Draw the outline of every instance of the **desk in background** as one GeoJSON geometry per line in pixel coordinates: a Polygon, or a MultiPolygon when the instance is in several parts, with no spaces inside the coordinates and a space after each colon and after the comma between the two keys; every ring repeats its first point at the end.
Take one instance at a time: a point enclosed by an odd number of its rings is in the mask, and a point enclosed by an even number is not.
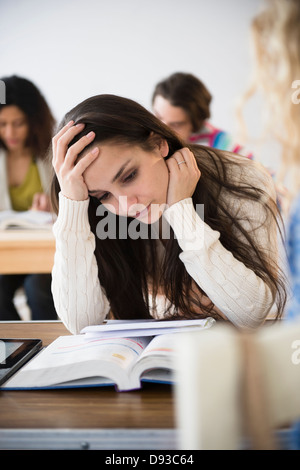
{"type": "MultiPolygon", "coordinates": [[[[177,448],[177,437],[175,425],[173,392],[171,386],[163,384],[145,384],[142,390],[127,392],[116,392],[113,387],[89,388],[62,390],[24,391],[0,391],[1,412],[0,417],[0,449],[113,449],[165,449],[169,450],[177,448]]],[[[7,338],[41,338],[44,346],[59,336],[69,334],[62,323],[58,322],[0,323],[0,337],[7,338]]]]}
{"type": "Polygon", "coordinates": [[[0,274],[13,274],[36,273],[50,273],[53,265],[55,249],[55,241],[54,236],[51,230],[2,230],[0,233],[0,274]]]}

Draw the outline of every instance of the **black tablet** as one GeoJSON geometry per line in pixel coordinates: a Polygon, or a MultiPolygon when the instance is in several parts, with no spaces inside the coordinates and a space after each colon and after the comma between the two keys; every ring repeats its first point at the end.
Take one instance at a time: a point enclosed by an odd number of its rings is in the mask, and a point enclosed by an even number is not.
{"type": "Polygon", "coordinates": [[[38,339],[4,339],[0,338],[0,385],[4,383],[10,377],[23,365],[41,349],[42,345],[42,341],[38,339]]]}

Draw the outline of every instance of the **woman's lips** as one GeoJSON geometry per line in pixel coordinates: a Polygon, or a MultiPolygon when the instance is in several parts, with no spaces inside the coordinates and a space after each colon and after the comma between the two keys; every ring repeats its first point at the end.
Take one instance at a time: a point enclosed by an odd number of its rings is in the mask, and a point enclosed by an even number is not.
{"type": "Polygon", "coordinates": [[[150,206],[150,204],[141,211],[137,211],[134,217],[137,218],[142,218],[148,214],[150,206]]]}
{"type": "Polygon", "coordinates": [[[17,140],[7,140],[6,143],[7,146],[15,146],[19,144],[19,141],[17,140]]]}

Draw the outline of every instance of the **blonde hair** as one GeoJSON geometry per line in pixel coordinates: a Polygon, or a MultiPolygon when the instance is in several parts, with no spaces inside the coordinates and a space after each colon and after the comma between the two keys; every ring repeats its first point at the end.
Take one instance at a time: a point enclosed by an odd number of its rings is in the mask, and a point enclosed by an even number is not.
{"type": "Polygon", "coordinates": [[[270,133],[281,143],[282,149],[281,167],[278,176],[279,183],[283,181],[286,176],[291,176],[291,185],[289,189],[292,196],[300,189],[300,101],[297,97],[297,92],[300,99],[300,0],[268,0],[265,9],[254,18],[251,27],[252,44],[254,55],[255,64],[253,76],[250,86],[240,101],[238,108],[238,117],[241,125],[245,132],[245,125],[241,111],[246,101],[258,91],[262,92],[265,104],[263,122],[266,133],[270,133]]]}

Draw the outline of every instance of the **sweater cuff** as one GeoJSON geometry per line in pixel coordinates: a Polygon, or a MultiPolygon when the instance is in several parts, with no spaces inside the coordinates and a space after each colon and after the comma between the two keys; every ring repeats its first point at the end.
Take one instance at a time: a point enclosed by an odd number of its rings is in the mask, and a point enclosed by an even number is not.
{"type": "Polygon", "coordinates": [[[163,213],[165,218],[172,228],[180,247],[184,251],[200,251],[214,242],[219,239],[219,232],[212,230],[204,221],[204,204],[197,204],[196,210],[195,209],[191,198],[187,198],[174,204],[163,213]]]}
{"type": "Polygon", "coordinates": [[[53,227],[54,234],[60,231],[85,232],[90,232],[90,226],[88,217],[88,213],[89,199],[82,201],[78,201],[72,200],[66,197],[60,192],[59,195],[59,210],[57,219],[53,227]]]}

